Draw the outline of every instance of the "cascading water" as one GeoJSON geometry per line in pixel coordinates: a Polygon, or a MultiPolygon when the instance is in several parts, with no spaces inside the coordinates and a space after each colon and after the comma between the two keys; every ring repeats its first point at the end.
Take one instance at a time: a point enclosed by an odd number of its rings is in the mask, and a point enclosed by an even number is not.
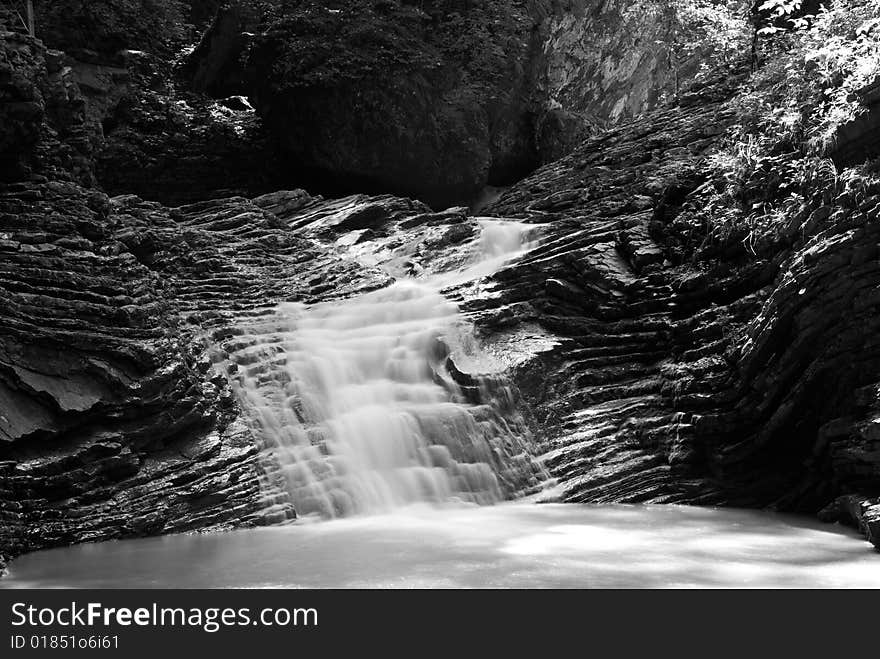
{"type": "Polygon", "coordinates": [[[483,504],[498,501],[515,492],[536,488],[542,474],[530,456],[528,429],[513,404],[510,388],[489,379],[462,374],[449,354],[467,343],[468,327],[455,304],[440,293],[444,288],[486,276],[524,249],[525,224],[484,221],[481,226],[478,256],[465,269],[421,279],[403,279],[387,288],[354,298],[312,305],[282,304],[267,319],[250,324],[232,347],[227,367],[234,373],[233,384],[254,430],[281,465],[294,505],[300,515],[314,513],[327,517],[379,512],[415,502],[466,501],[483,504]]]}

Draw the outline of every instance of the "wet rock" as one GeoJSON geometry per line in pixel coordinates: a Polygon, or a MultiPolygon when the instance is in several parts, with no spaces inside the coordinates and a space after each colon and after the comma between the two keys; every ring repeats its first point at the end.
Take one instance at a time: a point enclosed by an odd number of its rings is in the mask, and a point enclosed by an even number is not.
{"type": "Polygon", "coordinates": [[[857,527],[880,551],[880,499],[874,498],[868,498],[858,495],[846,495],[838,498],[820,511],[819,516],[822,520],[830,523],[837,522],[845,523],[857,527]]]}
{"type": "MultiPolygon", "coordinates": [[[[432,215],[420,202],[390,197],[325,200],[299,190],[268,194],[251,201],[237,196],[171,208],[130,195],[111,198],[69,182],[11,184],[0,190],[0,211],[7,219],[0,259],[3,306],[0,337],[0,513],[3,519],[0,546],[8,554],[79,541],[280,522],[294,515],[282,475],[270,452],[265,452],[217,364],[236,346],[242,325],[266,315],[281,301],[314,302],[353,295],[385,286],[399,275],[404,261],[424,269],[458,267],[474,248],[479,224],[462,209],[432,215]],[[338,249],[339,239],[352,235],[360,237],[346,251],[338,249]]],[[[477,427],[505,427],[497,409],[512,409],[510,401],[469,377],[469,392],[479,404],[477,427]]],[[[499,476],[511,491],[538,486],[534,474],[522,485],[522,464],[499,476]]]]}
{"type": "Polygon", "coordinates": [[[170,208],[129,195],[112,198],[70,182],[32,182],[0,188],[0,214],[6,218],[0,255],[1,297],[5,311],[0,317],[0,512],[3,520],[0,545],[7,554],[79,541],[280,522],[295,515],[277,464],[248,427],[228,381],[214,364],[242,323],[270,312],[280,301],[314,302],[353,295],[389,284],[397,264],[419,244],[425,262],[461,259],[459,242],[437,238],[467,223],[470,237],[476,234],[476,223],[458,211],[410,229],[411,237],[389,253],[388,244],[406,219],[429,213],[420,202],[390,197],[325,200],[298,190],[269,194],[251,201],[239,196],[170,208]],[[335,248],[339,237],[361,235],[358,249],[378,255],[372,268],[335,248]]]}
{"type": "MultiPolygon", "coordinates": [[[[313,302],[343,298],[385,286],[399,277],[453,271],[474,255],[479,222],[461,207],[437,213],[421,202],[387,195],[325,199],[298,189],[261,194],[257,118],[243,103],[214,103],[163,87],[149,57],[134,54],[125,66],[80,53],[76,64],[17,31],[2,30],[0,38],[0,140],[4,148],[0,212],[0,555],[84,540],[281,522],[294,515],[278,464],[264,451],[217,366],[237,343],[242,322],[267,315],[278,302],[313,302]],[[110,192],[140,192],[111,198],[93,189],[93,130],[99,123],[104,141],[97,158],[98,179],[110,192]]],[[[680,96],[679,102],[605,131],[508,189],[482,212],[537,225],[541,245],[483,282],[452,285],[444,292],[465,311],[480,340],[505,362],[533,418],[530,423],[567,501],[714,503],[808,511],[858,526],[876,545],[878,534],[880,344],[877,323],[880,186],[807,202],[784,218],[778,235],[749,252],[739,236],[709,241],[695,194],[705,179],[705,157],[737,116],[726,103],[739,80],[735,74],[680,96]]],[[[310,167],[349,175],[360,184],[379,158],[393,164],[381,173],[421,195],[447,201],[514,170],[524,144],[538,148],[520,120],[541,114],[505,85],[537,75],[536,70],[509,72],[507,60],[483,69],[506,80],[468,78],[442,64],[455,60],[436,43],[426,50],[421,30],[441,18],[412,12],[383,17],[381,6],[403,12],[398,3],[371,3],[372,29],[354,51],[355,70],[373,86],[360,89],[334,68],[299,71],[287,88],[263,88],[254,101],[272,130],[278,130],[297,93],[304,92],[296,129],[314,141],[287,144],[309,156],[310,167]],[[402,73],[387,86],[388,71],[362,72],[384,37],[391,40],[389,70],[402,73]],[[318,119],[340,132],[333,139],[310,132],[318,119]],[[427,137],[411,133],[411,125],[427,125],[427,137]],[[359,108],[364,122],[351,123],[351,108],[359,108]],[[325,154],[320,145],[339,144],[339,153],[325,154]]],[[[346,16],[324,12],[294,15],[262,40],[251,65],[267,68],[291,60],[290,45],[322,46],[292,38],[304,30],[323,37],[346,16]]],[[[650,54],[605,113],[611,121],[630,116],[613,110],[629,97],[635,115],[653,105],[646,81],[661,74],[650,54]]],[[[550,15],[527,19],[518,6],[498,28],[525,54],[542,42],[531,31],[550,15]]],[[[485,403],[478,379],[450,362],[447,369],[475,404],[485,403]]],[[[502,386],[493,405],[523,408],[502,386]]],[[[560,127],[575,116],[561,104],[560,127]]]]}
{"type": "Polygon", "coordinates": [[[876,543],[874,503],[880,466],[876,440],[878,343],[874,337],[879,271],[872,257],[878,238],[876,201],[869,189],[861,200],[842,194],[829,206],[818,194],[814,205],[792,213],[794,228],[785,240],[768,243],[759,254],[748,254],[742,244],[709,249],[688,211],[688,195],[702,184],[699,165],[688,145],[708,140],[734,118],[725,105],[724,85],[700,90],[701,102],[658,111],[608,132],[507,190],[487,212],[544,225],[545,240],[529,256],[498,274],[502,292],[494,307],[467,301],[484,333],[531,334],[536,323],[555,339],[555,345],[518,367],[519,385],[551,442],[547,462],[569,501],[713,503],[817,512],[849,491],[848,513],[823,514],[856,525],[876,543]]]}

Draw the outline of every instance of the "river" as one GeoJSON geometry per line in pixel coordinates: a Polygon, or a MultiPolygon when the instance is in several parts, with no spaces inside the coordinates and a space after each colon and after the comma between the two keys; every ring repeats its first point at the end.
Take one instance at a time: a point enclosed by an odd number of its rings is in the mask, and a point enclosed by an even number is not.
{"type": "Polygon", "coordinates": [[[458,505],[405,507],[388,514],[360,516],[221,533],[190,534],[79,545],[27,554],[11,562],[9,578],[0,580],[0,587],[149,588],[279,587],[334,588],[494,588],[817,587],[880,587],[880,554],[852,530],[799,517],[754,511],[674,506],[543,504],[517,502],[488,506],[458,505]]]}

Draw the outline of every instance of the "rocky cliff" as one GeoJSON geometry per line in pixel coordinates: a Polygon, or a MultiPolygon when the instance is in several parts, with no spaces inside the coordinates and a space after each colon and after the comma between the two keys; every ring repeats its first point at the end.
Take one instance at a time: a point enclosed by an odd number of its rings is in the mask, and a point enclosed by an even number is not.
{"type": "Polygon", "coordinates": [[[547,464],[564,485],[565,501],[647,501],[762,506],[821,513],[827,519],[847,519],[878,543],[877,456],[877,347],[876,332],[879,185],[874,177],[849,190],[815,190],[813,197],[786,216],[771,240],[751,248],[735,233],[720,240],[709,235],[701,197],[707,182],[706,157],[717,135],[737,119],[718,86],[683,98],[680,106],[653,114],[587,142],[572,154],[514,186],[490,210],[503,215],[550,225],[551,240],[501,275],[505,292],[499,308],[480,310],[486,326],[502,328],[505,342],[532,337],[538,326],[556,345],[518,368],[518,384],[529,395],[553,442],[547,464]]]}
{"type": "Polygon", "coordinates": [[[664,103],[697,74],[693,58],[673,55],[675,32],[657,2],[639,10],[628,0],[597,2],[550,0],[520,0],[516,2],[441,0],[415,2],[383,1],[233,4],[226,4],[183,67],[195,88],[217,97],[239,94],[248,95],[284,154],[287,177],[307,187],[336,194],[354,191],[381,191],[416,196],[437,207],[470,202],[485,185],[500,186],[514,182],[543,163],[565,154],[588,135],[664,103]]]}
{"type": "Polygon", "coordinates": [[[240,193],[255,194],[277,188],[277,167],[274,149],[251,105],[243,98],[210,99],[190,92],[176,81],[170,41],[181,47],[179,30],[174,39],[155,37],[148,28],[121,30],[122,25],[162,20],[174,23],[176,13],[151,15],[150,20],[124,12],[136,10],[140,3],[112,2],[107,5],[79,3],[36,4],[45,43],[64,45],[69,51],[53,49],[27,35],[16,12],[0,12],[0,31],[6,75],[3,80],[5,120],[0,175],[4,180],[17,180],[34,175],[56,180],[74,180],[88,187],[99,187],[111,194],[136,193],[147,199],[176,204],[240,193]],[[84,41],[76,22],[95,22],[90,41],[84,41]],[[55,13],[70,11],[76,20],[61,20],[55,13]],[[135,50],[137,46],[150,47],[151,51],[135,50]]]}
{"type": "MultiPolygon", "coordinates": [[[[178,159],[213,122],[245,131],[255,116],[247,107],[193,96],[182,110],[178,87],[151,87],[151,67],[131,53],[120,65],[72,59],[15,29],[0,33],[0,278],[0,473],[0,554],[8,556],[42,547],[88,540],[280,522],[295,515],[275,462],[253,432],[216,357],[234,351],[242,324],[269,313],[279,301],[318,302],[379,288],[404,275],[456,266],[476,233],[476,222],[465,207],[436,212],[421,202],[387,195],[327,199],[297,190],[270,193],[248,147],[266,137],[196,142],[224,144],[200,165],[178,159]],[[255,174],[240,185],[228,183],[241,169],[255,174]]],[[[876,337],[880,184],[870,166],[847,178],[843,169],[872,155],[857,146],[875,144],[876,108],[842,130],[834,154],[841,172],[811,182],[808,193],[781,207],[770,232],[721,222],[710,201],[717,178],[713,163],[743,111],[737,97],[749,71],[734,68],[680,92],[669,104],[630,120],[618,101],[595,110],[619,122],[510,187],[485,213],[535,224],[540,246],[478,286],[457,286],[447,291],[473,321],[482,345],[503,357],[533,420],[532,430],[566,501],[707,503],[797,510],[856,524],[874,544],[880,543],[880,346],[876,337]]],[[[625,92],[636,115],[655,103],[642,82],[657,72],[651,55],[625,92]]],[[[758,169],[745,184],[759,188],[764,201],[787,197],[773,169],[758,169]]],[[[557,44],[585,38],[560,31],[565,21],[586,20],[588,13],[554,17],[543,8],[557,44]]],[[[800,161],[794,151],[772,161],[777,169],[800,161]]],[[[554,78],[535,68],[535,90],[554,78]]]]}
{"type": "MultiPolygon", "coordinates": [[[[221,262],[222,235],[208,227],[182,239],[187,230],[169,217],[166,210],[130,198],[110,199],[68,183],[8,185],[2,193],[2,258],[4,314],[0,353],[2,365],[0,433],[3,444],[3,547],[14,554],[37,547],[85,540],[220,526],[225,522],[284,518],[289,509],[266,475],[270,471],[243,425],[230,412],[229,388],[210,374],[198,326],[186,321],[187,288],[201,286],[182,270],[172,277],[158,273],[175,260],[174,270],[184,267],[178,256],[207,249],[203,256],[221,262]],[[168,286],[181,287],[173,295],[168,286]]],[[[229,262],[227,277],[235,277],[236,264],[229,262]]],[[[192,259],[189,266],[198,271],[200,258],[192,259]]]]}
{"type": "Polygon", "coordinates": [[[486,184],[510,183],[537,166],[537,156],[530,128],[537,42],[531,2],[465,2],[445,0],[418,4],[390,2],[303,3],[271,24],[271,29],[256,37],[248,53],[248,94],[288,157],[288,169],[310,187],[333,193],[359,191],[388,191],[418,197],[439,208],[468,201],[486,184]]]}
{"type": "MultiPolygon", "coordinates": [[[[65,58],[27,35],[9,31],[0,33],[7,82],[0,103],[11,158],[0,195],[0,267],[4,308],[0,341],[0,515],[0,553],[7,556],[47,546],[100,539],[280,522],[296,516],[277,464],[251,425],[231,390],[229,374],[215,364],[218,353],[235,352],[242,325],[272,312],[277,302],[297,300],[311,303],[382,287],[414,268],[435,268],[445,260],[460,264],[460,245],[477,235],[477,227],[463,209],[434,215],[420,202],[386,196],[326,200],[296,190],[250,198],[228,197],[171,208],[130,195],[110,197],[95,188],[90,159],[66,159],[50,100],[65,83],[73,90],[57,103],[74,108],[81,133],[94,137],[86,102],[70,68],[67,79],[48,75],[48,58],[65,58]],[[373,237],[377,253],[394,246],[397,254],[383,267],[366,268],[339,246],[373,237]]],[[[468,377],[459,372],[463,387],[479,397],[468,377]]]]}
{"type": "Polygon", "coordinates": [[[637,5],[627,1],[592,2],[582,1],[550,3],[540,26],[542,46],[539,82],[541,93],[540,109],[536,116],[535,137],[542,163],[553,161],[567,154],[586,138],[621,121],[628,120],[656,107],[676,95],[679,76],[685,84],[694,74],[691,62],[685,62],[684,71],[679,71],[672,52],[671,26],[665,21],[659,6],[650,2],[637,5]]]}
{"type": "MultiPolygon", "coordinates": [[[[462,263],[462,249],[479,231],[464,209],[437,214],[418,202],[392,197],[353,197],[330,201],[298,191],[274,193],[249,200],[235,196],[171,209],[132,196],[108,197],[70,182],[6,184],[0,196],[4,229],[0,249],[5,309],[0,345],[0,424],[3,528],[0,545],[8,556],[41,547],[90,540],[281,522],[295,516],[279,467],[230,389],[230,373],[217,365],[224,355],[240,353],[242,327],[273,313],[277,302],[294,300],[311,303],[379,288],[414,269],[449,267],[462,263]],[[339,248],[354,243],[378,255],[373,268],[339,248]]],[[[490,411],[470,377],[449,365],[466,392],[490,411]]]]}

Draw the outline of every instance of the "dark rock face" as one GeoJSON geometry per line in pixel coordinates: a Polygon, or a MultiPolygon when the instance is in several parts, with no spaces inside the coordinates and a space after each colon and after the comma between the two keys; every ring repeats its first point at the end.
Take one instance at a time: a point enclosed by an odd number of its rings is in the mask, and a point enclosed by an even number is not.
{"type": "Polygon", "coordinates": [[[3,35],[0,65],[0,124],[3,128],[0,137],[0,170],[5,180],[22,176],[39,140],[41,123],[45,112],[45,106],[39,86],[39,78],[45,66],[43,59],[38,58],[29,44],[26,36],[10,32],[3,35]]]}
{"type": "MultiPolygon", "coordinates": [[[[0,199],[3,222],[1,265],[5,313],[0,341],[0,456],[2,472],[3,552],[17,553],[38,547],[94,539],[223,526],[231,520],[251,525],[292,514],[280,490],[274,490],[266,474],[270,472],[247,430],[230,412],[231,393],[221,380],[213,379],[197,334],[198,322],[186,320],[188,293],[187,269],[201,270],[195,254],[211,259],[212,229],[188,230],[176,224],[157,206],[124,198],[112,203],[103,194],[86,192],[74,184],[8,185],[0,199]],[[158,275],[167,264],[187,251],[189,266],[178,263],[176,285],[158,275]]],[[[223,260],[215,246],[213,259],[223,260]]]]}
{"type": "Polygon", "coordinates": [[[72,180],[89,186],[94,180],[92,157],[94,143],[86,117],[85,101],[64,53],[46,49],[40,41],[20,32],[7,30],[5,22],[0,20],[0,134],[0,181],[17,181],[36,175],[55,179],[72,180]]]}
{"type": "Polygon", "coordinates": [[[246,94],[248,87],[245,75],[243,60],[252,38],[250,30],[261,21],[262,13],[252,5],[244,3],[227,3],[215,9],[210,18],[210,22],[192,53],[187,56],[181,67],[182,75],[189,79],[193,91],[205,93],[214,98],[246,94]]]}
{"type": "Polygon", "coordinates": [[[293,6],[283,2],[190,3],[162,0],[145,4],[126,0],[37,3],[38,33],[48,45],[68,50],[46,60],[54,91],[45,94],[64,150],[65,168],[86,185],[97,184],[112,194],[131,192],[172,205],[229,194],[257,194],[286,184],[334,193],[390,191],[420,197],[437,206],[469,202],[487,185],[510,184],[544,161],[558,157],[599,128],[652,108],[668,90],[670,76],[657,25],[621,18],[632,13],[629,0],[596,6],[547,0],[525,0],[515,3],[458,1],[362,3],[310,2],[293,6]],[[197,94],[206,93],[216,100],[248,95],[264,119],[260,121],[251,110],[208,101],[176,85],[171,63],[173,52],[184,44],[190,31],[180,27],[186,14],[198,25],[219,9],[218,15],[180,71],[197,94]]]}
{"type": "Polygon", "coordinates": [[[458,0],[351,2],[320,0],[296,5],[233,3],[224,6],[183,68],[194,89],[217,97],[248,94],[287,156],[286,168],[290,183],[329,193],[388,192],[418,197],[437,207],[467,203],[486,185],[506,185],[524,176],[540,164],[560,157],[598,130],[643,113],[664,102],[697,71],[692,62],[677,72],[670,66],[668,29],[637,9],[631,0],[596,3],[544,0],[465,2],[458,0]]]}
{"type": "Polygon", "coordinates": [[[700,168],[716,134],[734,118],[722,98],[709,91],[683,99],[682,107],[658,112],[588,142],[570,156],[543,169],[505,193],[490,210],[501,215],[549,224],[547,241],[524,260],[500,274],[505,292],[499,309],[475,309],[494,333],[503,330],[506,342],[530,344],[538,334],[554,344],[520,366],[517,380],[553,439],[548,465],[563,484],[565,501],[650,501],[762,506],[814,512],[841,496],[859,494],[858,505],[836,505],[825,516],[854,521],[875,541],[879,466],[875,434],[880,346],[876,338],[880,185],[826,200],[820,194],[789,217],[776,239],[749,253],[737,237],[720,245],[705,240],[698,190],[705,177],[700,168]]]}
{"type": "Polygon", "coordinates": [[[189,22],[199,28],[204,28],[208,26],[220,8],[225,4],[227,4],[228,0],[189,0],[185,3],[189,5],[189,11],[187,15],[189,22]]]}
{"type": "MultiPolygon", "coordinates": [[[[205,200],[172,209],[128,194],[111,198],[93,188],[96,179],[114,193],[132,190],[175,205],[236,188],[254,194],[263,184],[246,173],[260,153],[256,121],[242,99],[214,103],[185,98],[139,71],[138,64],[73,60],[18,32],[0,32],[0,279],[0,558],[46,546],[98,539],[281,522],[295,515],[275,463],[251,429],[214,357],[233,350],[241,322],[265,315],[280,301],[318,302],[379,288],[402,276],[457,267],[477,229],[463,207],[436,213],[420,202],[387,196],[325,200],[300,190],[205,200]],[[180,164],[180,155],[195,150],[197,158],[180,164]],[[368,252],[370,267],[355,258],[368,252]]],[[[776,235],[746,249],[741,234],[711,241],[700,201],[707,158],[735,113],[727,103],[738,78],[727,81],[689,91],[678,103],[603,133],[507,190],[488,212],[536,224],[541,245],[479,286],[460,285],[447,291],[474,321],[482,342],[509,357],[510,374],[535,416],[534,428],[567,501],[713,503],[817,512],[825,519],[851,522],[880,545],[880,345],[877,323],[880,183],[833,195],[820,192],[784,217],[776,235]]],[[[534,107],[522,100],[537,70],[510,71],[508,61],[487,68],[489,79],[450,66],[451,55],[422,34],[438,19],[392,3],[371,3],[369,28],[334,12],[290,16],[254,46],[253,67],[300,66],[286,88],[261,88],[256,99],[272,131],[290,130],[289,152],[307,158],[312,172],[341,173],[351,185],[381,184],[376,169],[438,204],[515,173],[534,143],[534,107]],[[337,27],[358,75],[349,80],[331,60],[296,59],[326,46],[292,36],[321,35],[332,51],[337,27]],[[380,70],[363,71],[384,42],[380,70]]],[[[499,34],[527,59],[535,44],[533,19],[519,5],[483,43],[490,61],[499,34]]],[[[868,130],[840,146],[839,159],[855,158],[868,130]]],[[[555,119],[563,129],[572,118],[564,110],[555,119]]]]}
{"type": "Polygon", "coordinates": [[[254,195],[278,187],[279,167],[275,151],[253,109],[244,99],[237,97],[216,101],[170,89],[153,90],[136,85],[118,104],[103,122],[104,136],[95,155],[95,175],[100,186],[110,194],[131,193],[170,205],[182,204],[231,195],[254,195]]]}
{"type": "Polygon", "coordinates": [[[178,0],[34,0],[36,17],[37,37],[56,48],[63,49],[78,59],[113,56],[123,49],[144,50],[158,54],[170,54],[184,38],[184,18],[190,10],[186,2],[178,0]]]}
{"type": "Polygon", "coordinates": [[[880,154],[880,78],[867,88],[860,91],[860,98],[866,110],[854,120],[840,127],[835,137],[835,143],[831,156],[838,167],[852,166],[863,162],[868,158],[877,158],[880,154]]]}
{"type": "Polygon", "coordinates": [[[465,3],[440,0],[424,4],[424,10],[396,2],[307,2],[289,12],[253,44],[248,60],[252,97],[265,122],[287,152],[297,179],[334,192],[381,190],[415,196],[441,207],[468,199],[488,183],[508,183],[537,166],[529,96],[534,76],[532,50],[540,46],[533,38],[532,2],[465,3]]]}
{"type": "Polygon", "coordinates": [[[0,131],[0,181],[21,181],[37,175],[54,180],[76,181],[87,187],[99,187],[111,194],[133,193],[172,205],[237,194],[258,194],[275,188],[278,168],[274,150],[252,106],[241,98],[213,100],[177,88],[169,61],[150,53],[131,51],[104,53],[78,51],[80,60],[60,51],[46,49],[42,42],[10,28],[15,27],[12,17],[0,15],[0,112],[4,121],[0,131]]]}

